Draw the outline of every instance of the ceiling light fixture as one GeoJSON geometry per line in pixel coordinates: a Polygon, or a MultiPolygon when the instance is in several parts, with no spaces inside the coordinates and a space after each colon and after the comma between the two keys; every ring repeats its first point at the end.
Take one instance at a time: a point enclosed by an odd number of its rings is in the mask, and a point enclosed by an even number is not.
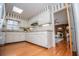
{"type": "Polygon", "coordinates": [[[44,26],[49,26],[49,24],[43,24],[45,25],[41,25],[44,26]]]}
{"type": "Polygon", "coordinates": [[[13,11],[20,14],[24,11],[23,10],[15,6],[13,6],[13,11]]]}

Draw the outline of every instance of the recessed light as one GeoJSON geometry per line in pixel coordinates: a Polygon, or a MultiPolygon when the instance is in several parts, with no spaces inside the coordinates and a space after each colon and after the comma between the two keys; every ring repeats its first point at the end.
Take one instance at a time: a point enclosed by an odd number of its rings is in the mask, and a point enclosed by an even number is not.
{"type": "Polygon", "coordinates": [[[13,6],[13,11],[20,14],[24,11],[23,10],[15,6],[13,6]]]}
{"type": "Polygon", "coordinates": [[[49,26],[49,24],[43,24],[45,25],[41,25],[44,26],[49,26]]]}

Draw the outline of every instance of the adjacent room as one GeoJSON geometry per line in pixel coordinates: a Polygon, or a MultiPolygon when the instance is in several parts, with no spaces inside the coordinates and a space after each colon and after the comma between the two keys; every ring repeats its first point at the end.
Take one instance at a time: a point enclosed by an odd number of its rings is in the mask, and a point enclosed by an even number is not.
{"type": "MultiPolygon", "coordinates": [[[[67,12],[66,9],[63,9],[59,11],[54,13],[54,17],[55,21],[54,19],[55,25],[55,38],[56,46],[60,46],[61,45],[62,46],[61,51],[63,48],[63,51],[69,50],[70,48],[70,41],[69,28],[67,16],[67,12]],[[62,47],[65,46],[64,48],[62,47]]],[[[62,53],[63,53],[63,52],[62,51],[62,53]]]]}

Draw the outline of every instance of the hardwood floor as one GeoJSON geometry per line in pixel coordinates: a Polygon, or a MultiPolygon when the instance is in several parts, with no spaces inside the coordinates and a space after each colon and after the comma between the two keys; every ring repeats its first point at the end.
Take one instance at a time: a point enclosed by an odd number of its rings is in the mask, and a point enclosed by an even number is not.
{"type": "Polygon", "coordinates": [[[55,48],[51,48],[49,49],[38,46],[37,45],[26,42],[22,42],[13,44],[9,44],[2,47],[0,47],[0,52],[2,56],[71,56],[70,52],[69,47],[68,48],[65,41],[61,41],[60,44],[59,42],[55,48]]]}

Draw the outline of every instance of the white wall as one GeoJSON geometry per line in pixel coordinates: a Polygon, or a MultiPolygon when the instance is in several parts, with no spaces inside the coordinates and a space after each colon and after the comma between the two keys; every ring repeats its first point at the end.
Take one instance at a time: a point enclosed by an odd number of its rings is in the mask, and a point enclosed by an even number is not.
{"type": "Polygon", "coordinates": [[[77,49],[77,53],[79,56],[79,4],[77,3],[73,4],[72,3],[73,9],[73,14],[74,12],[73,16],[74,15],[75,27],[76,35],[76,39],[77,49]]]}

